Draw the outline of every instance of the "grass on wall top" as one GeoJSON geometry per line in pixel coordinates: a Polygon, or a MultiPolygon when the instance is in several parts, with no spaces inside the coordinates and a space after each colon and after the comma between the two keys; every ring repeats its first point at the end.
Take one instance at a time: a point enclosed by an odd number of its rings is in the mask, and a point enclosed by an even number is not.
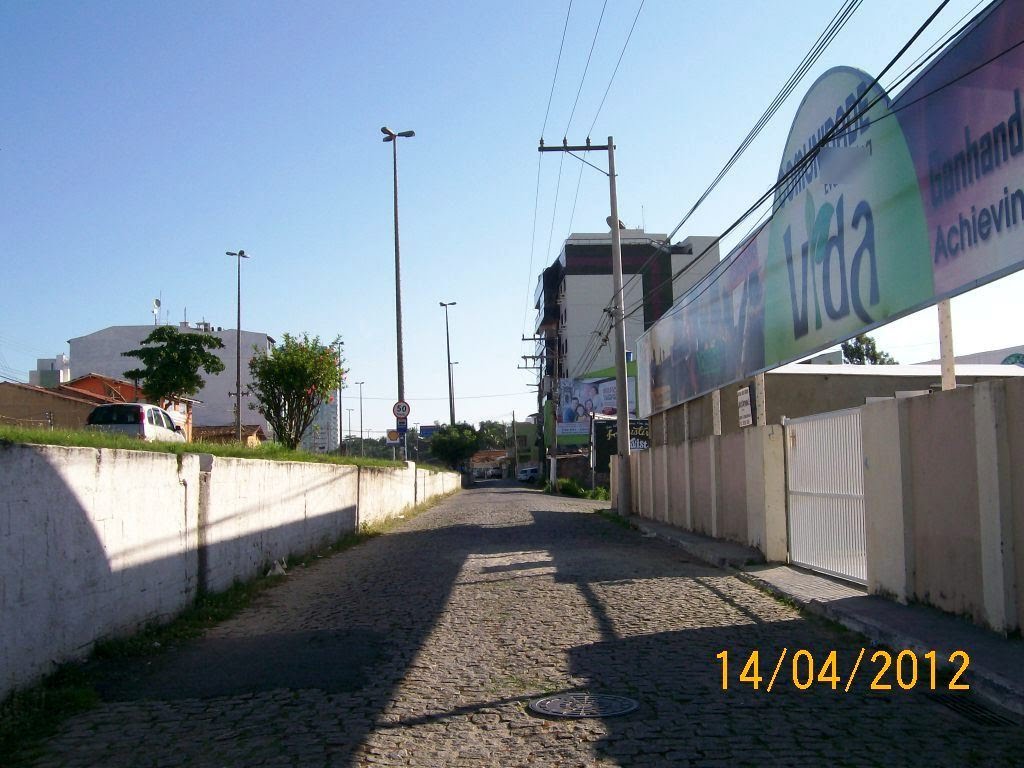
{"type": "MultiPolygon", "coordinates": [[[[381,467],[402,467],[404,463],[389,460],[361,457],[320,454],[288,449],[280,444],[268,442],[256,448],[252,448],[239,444],[147,442],[127,436],[87,430],[61,430],[35,429],[0,425],[0,442],[7,441],[13,443],[134,450],[174,454],[202,453],[222,457],[286,461],[381,467]]],[[[437,472],[435,467],[416,465],[420,468],[437,472]]]]}

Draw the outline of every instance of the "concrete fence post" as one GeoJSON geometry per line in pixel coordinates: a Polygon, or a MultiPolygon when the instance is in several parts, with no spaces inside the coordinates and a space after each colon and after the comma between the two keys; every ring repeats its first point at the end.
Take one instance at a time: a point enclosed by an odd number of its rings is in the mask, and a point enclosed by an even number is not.
{"type": "Polygon", "coordinates": [[[1010,456],[1007,430],[1005,381],[992,381],[974,385],[974,405],[975,442],[977,455],[977,477],[983,596],[986,619],[992,628],[1001,632],[1011,631],[1017,627],[1017,603],[1013,529],[1013,517],[1010,456]]]}
{"type": "Polygon", "coordinates": [[[866,546],[866,564],[868,588],[871,593],[890,596],[905,604],[914,593],[914,516],[913,512],[909,434],[906,402],[893,399],[865,405],[861,410],[866,546]]]}

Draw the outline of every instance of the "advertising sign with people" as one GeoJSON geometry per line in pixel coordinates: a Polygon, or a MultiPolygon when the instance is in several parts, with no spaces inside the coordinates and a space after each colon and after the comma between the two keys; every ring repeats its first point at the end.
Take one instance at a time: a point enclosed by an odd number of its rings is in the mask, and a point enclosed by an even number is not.
{"type": "MultiPolygon", "coordinates": [[[[558,409],[556,415],[556,433],[564,444],[570,444],[577,441],[570,440],[562,441],[562,437],[580,436],[579,443],[586,443],[589,439],[592,416],[615,416],[617,412],[617,391],[614,368],[590,373],[579,379],[561,379],[559,383],[558,409]]],[[[629,396],[629,412],[631,416],[636,416],[636,379],[634,374],[627,377],[629,396]]],[[[635,364],[628,364],[627,368],[633,368],[635,364]]]]}

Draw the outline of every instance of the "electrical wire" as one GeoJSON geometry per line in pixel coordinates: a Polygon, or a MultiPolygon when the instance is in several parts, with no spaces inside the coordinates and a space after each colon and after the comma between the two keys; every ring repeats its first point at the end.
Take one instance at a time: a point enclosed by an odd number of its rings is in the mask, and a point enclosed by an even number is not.
{"type": "Polygon", "coordinates": [[[536,182],[530,255],[530,259],[527,278],[526,297],[524,304],[522,324],[522,329],[524,337],[527,326],[526,323],[530,305],[531,287],[533,284],[533,268],[535,253],[536,233],[538,212],[539,208],[539,196],[541,173],[541,167],[542,153],[538,152],[537,165],[537,177],[536,182]]]}
{"type": "MultiPolygon", "coordinates": [[[[800,177],[810,164],[815,161],[822,148],[833,141],[855,123],[887,94],[883,91],[869,103],[854,114],[868,95],[945,7],[950,0],[942,0],[932,13],[862,93],[835,123],[797,163],[780,177],[766,192],[706,248],[704,252],[715,246],[735,229],[785,184],[800,177]]],[[[725,274],[743,250],[737,248],[732,257],[724,266],[715,269],[690,290],[683,299],[669,310],[664,316],[674,315],[700,297],[725,274]]],[[[675,280],[682,274],[682,270],[655,287],[654,291],[675,280]]],[[[628,313],[624,313],[623,321],[643,307],[642,302],[628,313]]]]}
{"type": "MultiPolygon", "coordinates": [[[[852,17],[861,4],[863,0],[845,0],[806,54],[725,165],[665,241],[665,246],[716,187],[774,115],[810,69],[852,17]]],[[[625,52],[643,6],[642,0],[635,16],[630,30],[588,135],[592,132],[625,52]]],[[[622,287],[623,297],[628,288],[663,250],[656,246],[651,254],[634,274],[629,277],[622,287]]],[[[604,344],[592,349],[587,348],[580,362],[586,364],[580,366],[584,372],[600,352],[604,344]]],[[[606,307],[611,310],[615,302],[614,296],[606,307]]],[[[672,283],[678,278],[678,274],[673,276],[672,283]]],[[[607,341],[607,334],[599,334],[607,341]]],[[[573,213],[577,203],[574,199],[573,213]]],[[[638,306],[643,306],[642,298],[638,306]]],[[[583,175],[580,167],[580,180],[583,175]]],[[[610,316],[605,314],[601,320],[610,316]]]]}
{"type": "MultiPolygon", "coordinates": [[[[539,195],[541,172],[541,153],[538,153],[537,179],[535,193],[535,200],[532,231],[530,263],[527,281],[527,292],[523,315],[522,330],[526,331],[526,321],[529,307],[536,239],[536,228],[539,205],[539,195]]],[[[547,105],[540,135],[543,138],[549,116],[565,41],[568,24],[571,14],[572,0],[569,0],[558,53],[547,105]]]]}
{"type": "MultiPolygon", "coordinates": [[[[796,88],[819,58],[847,24],[861,4],[863,0],[845,0],[840,7],[778,92],[768,106],[726,163],[682,219],[667,237],[665,243],[667,247],[672,238],[688,221],[732,168],[796,88]]],[[[623,287],[623,292],[657,256],[660,251],[656,250],[634,274],[627,279],[623,287]]]]}
{"type": "Polygon", "coordinates": [[[560,44],[554,72],[546,110],[541,132],[542,139],[546,130],[546,126],[549,115],[561,59],[564,47],[567,29],[571,13],[572,4],[572,0],[569,1],[560,44]]]}
{"type": "Polygon", "coordinates": [[[591,61],[592,56],[603,20],[608,0],[604,0],[600,16],[596,28],[583,73],[580,80],[580,84],[577,93],[563,137],[567,137],[571,126],[591,61]]]}
{"type": "MultiPolygon", "coordinates": [[[[891,118],[900,112],[945,89],[985,67],[1024,44],[1024,40],[1020,40],[998,53],[942,84],[908,102],[890,110],[883,116],[867,121],[866,126],[870,126],[883,120],[891,118]]],[[[826,140],[833,141],[842,137],[855,130],[859,132],[861,124],[859,118],[873,107],[881,99],[886,97],[884,93],[877,97],[856,116],[850,119],[848,125],[857,124],[856,128],[845,129],[839,124],[840,131],[826,140]]],[[[902,83],[917,71],[931,63],[931,60],[924,60],[920,56],[915,65],[902,73],[899,79],[894,82],[894,87],[902,83]]],[[[672,308],[666,315],[674,314],[698,298],[705,291],[703,290],[690,299],[690,291],[678,305],[672,308]]],[[[953,39],[963,31],[961,27],[955,34],[949,35],[948,39],[953,39]]],[[[626,316],[634,314],[640,307],[634,307],[626,316]]],[[[740,255],[738,250],[733,256],[740,255]]],[[[798,175],[792,177],[797,180],[798,175]]]]}
{"type": "Polygon", "coordinates": [[[600,115],[617,73],[644,5],[645,0],[641,0],[617,61],[596,113],[587,134],[590,137],[600,115]]]}

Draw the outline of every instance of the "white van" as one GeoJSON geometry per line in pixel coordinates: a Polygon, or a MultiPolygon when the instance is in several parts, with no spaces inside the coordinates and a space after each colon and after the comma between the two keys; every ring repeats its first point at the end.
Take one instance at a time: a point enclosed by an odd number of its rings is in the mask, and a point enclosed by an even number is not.
{"type": "Polygon", "coordinates": [[[88,415],[86,429],[122,434],[148,441],[185,442],[185,436],[181,426],[176,425],[169,413],[154,405],[142,403],[118,403],[98,406],[88,415]]]}

